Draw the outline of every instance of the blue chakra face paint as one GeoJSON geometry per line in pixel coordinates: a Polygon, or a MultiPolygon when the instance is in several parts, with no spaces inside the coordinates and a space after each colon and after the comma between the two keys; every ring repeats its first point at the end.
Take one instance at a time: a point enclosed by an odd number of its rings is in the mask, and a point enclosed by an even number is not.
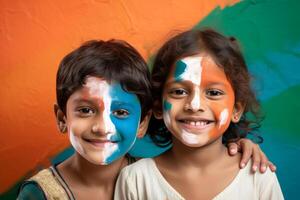
{"type": "Polygon", "coordinates": [[[115,142],[116,140],[118,143],[118,148],[109,156],[107,158],[106,163],[110,163],[119,158],[127,153],[135,142],[140,120],[141,112],[141,106],[137,96],[133,94],[126,92],[122,89],[120,84],[112,84],[110,90],[110,94],[112,98],[111,105],[111,111],[110,118],[114,125],[116,129],[116,134],[112,135],[111,140],[115,142]]]}
{"type": "Polygon", "coordinates": [[[88,77],[84,86],[71,95],[67,103],[67,122],[71,144],[80,155],[92,163],[97,164],[105,165],[110,163],[125,155],[130,149],[135,142],[140,120],[141,112],[141,107],[137,95],[124,91],[119,83],[108,84],[105,80],[95,77],[88,77]]]}

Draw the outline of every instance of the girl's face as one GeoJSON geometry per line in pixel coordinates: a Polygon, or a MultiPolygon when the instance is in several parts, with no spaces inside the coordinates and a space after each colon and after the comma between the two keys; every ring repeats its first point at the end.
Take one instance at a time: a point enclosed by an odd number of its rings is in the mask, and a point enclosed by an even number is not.
{"type": "Polygon", "coordinates": [[[128,151],[132,146],[136,139],[136,135],[138,130],[141,113],[141,107],[137,95],[126,92],[122,89],[119,83],[110,84],[103,79],[95,77],[87,77],[85,85],[70,96],[67,103],[67,116],[66,120],[71,144],[80,155],[90,162],[95,164],[106,165],[116,160],[128,152],[128,151]]]}
{"type": "Polygon", "coordinates": [[[175,137],[185,145],[193,147],[199,147],[210,143],[221,137],[230,124],[232,118],[234,122],[237,117],[233,116],[235,100],[234,91],[222,68],[218,67],[211,57],[210,55],[200,55],[189,57],[178,60],[172,68],[170,73],[166,81],[163,92],[163,118],[167,127],[173,135],[175,137]]]}

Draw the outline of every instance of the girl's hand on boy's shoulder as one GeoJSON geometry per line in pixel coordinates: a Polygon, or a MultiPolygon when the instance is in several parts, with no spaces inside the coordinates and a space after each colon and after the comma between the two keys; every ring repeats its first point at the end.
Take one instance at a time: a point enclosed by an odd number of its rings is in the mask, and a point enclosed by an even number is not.
{"type": "Polygon", "coordinates": [[[249,161],[252,156],[252,172],[256,172],[258,168],[261,173],[264,173],[267,169],[268,166],[272,172],[276,172],[276,167],[273,163],[269,161],[267,157],[258,145],[254,143],[251,140],[244,138],[241,139],[235,142],[232,142],[227,145],[229,154],[232,156],[240,152],[242,153],[242,158],[240,162],[240,167],[241,169],[245,167],[249,161]]]}

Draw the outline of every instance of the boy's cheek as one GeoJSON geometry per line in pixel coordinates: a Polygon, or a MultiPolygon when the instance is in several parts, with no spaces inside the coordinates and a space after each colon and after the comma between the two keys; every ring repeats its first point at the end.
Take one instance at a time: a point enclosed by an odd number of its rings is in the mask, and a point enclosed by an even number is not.
{"type": "Polygon", "coordinates": [[[112,120],[114,125],[115,125],[117,132],[117,134],[120,134],[122,139],[133,139],[137,136],[136,135],[138,129],[139,123],[139,118],[129,118],[131,119],[116,120],[112,120]]]}

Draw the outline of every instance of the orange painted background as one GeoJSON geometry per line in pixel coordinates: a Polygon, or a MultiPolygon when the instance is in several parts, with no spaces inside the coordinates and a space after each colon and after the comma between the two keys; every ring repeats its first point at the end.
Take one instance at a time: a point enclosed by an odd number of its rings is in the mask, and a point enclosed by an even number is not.
{"type": "Polygon", "coordinates": [[[53,111],[53,104],[55,100],[55,77],[58,64],[64,55],[80,45],[84,41],[92,39],[101,39],[105,40],[113,38],[122,39],[127,41],[139,50],[146,60],[174,31],[191,28],[210,12],[218,6],[224,7],[237,1],[231,0],[190,0],[186,1],[160,0],[149,1],[131,0],[51,0],[17,0],[13,1],[0,0],[0,42],[1,46],[0,53],[0,96],[1,100],[0,107],[0,126],[1,130],[0,149],[0,193],[5,192],[30,171],[38,166],[46,164],[54,156],[69,145],[67,137],[59,134],[56,128],[53,111]]]}

